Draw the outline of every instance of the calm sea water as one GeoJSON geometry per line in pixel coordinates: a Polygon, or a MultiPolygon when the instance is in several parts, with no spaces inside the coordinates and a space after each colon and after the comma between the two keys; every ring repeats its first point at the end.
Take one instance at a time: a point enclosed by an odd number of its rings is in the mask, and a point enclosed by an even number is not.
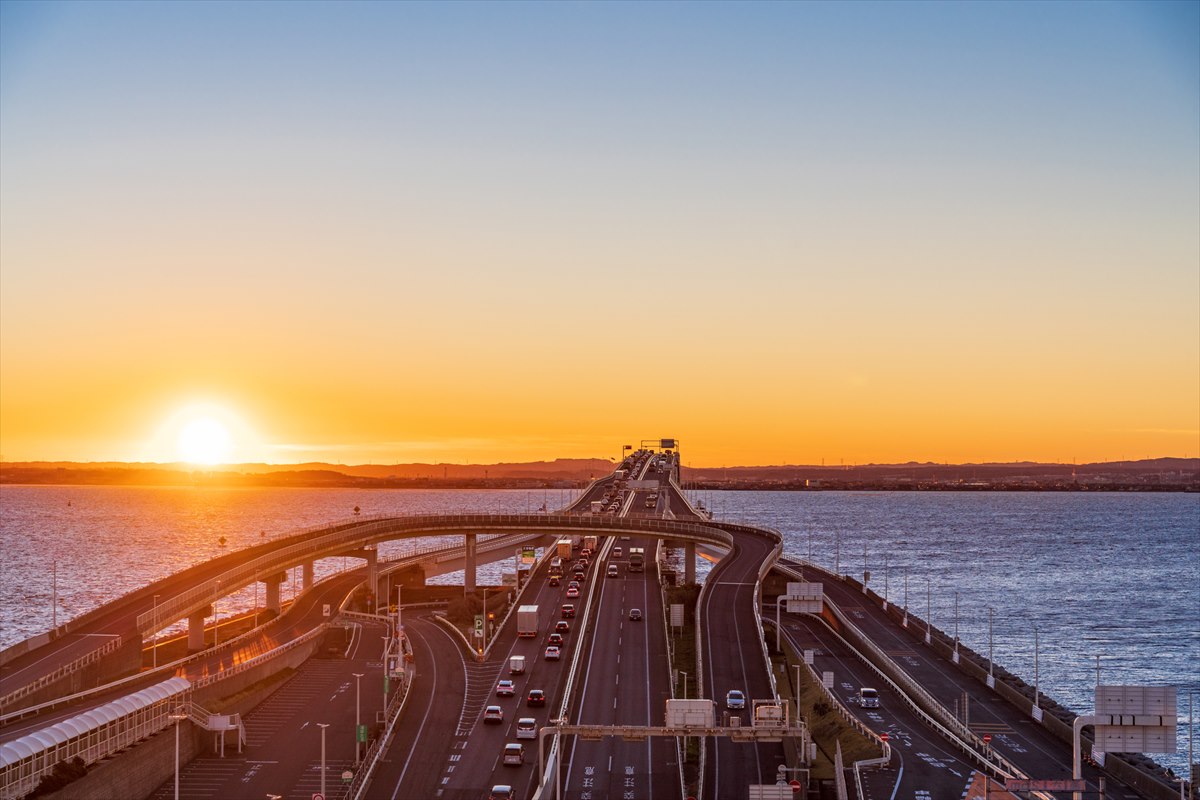
{"type": "MultiPolygon", "coordinates": [[[[860,577],[866,564],[874,588],[887,596],[924,617],[930,597],[934,624],[953,635],[958,594],[958,636],[978,652],[988,653],[988,606],[995,608],[993,639],[996,661],[1031,681],[1034,670],[1033,627],[1040,630],[1039,668],[1042,691],[1079,712],[1090,710],[1099,654],[1102,683],[1178,685],[1181,717],[1186,716],[1188,691],[1200,694],[1200,496],[1183,494],[706,492],[690,494],[716,511],[717,517],[777,528],[785,535],[785,552],[860,577]]],[[[138,586],[218,554],[310,526],[351,518],[356,505],[363,513],[533,512],[545,502],[553,510],[575,498],[567,491],[473,491],[59,487],[0,487],[0,647],[49,629],[55,563],[60,623],[138,586]]],[[[221,615],[253,606],[252,588],[221,602],[221,615]]],[[[1157,757],[1179,773],[1185,762],[1186,734],[1181,727],[1181,755],[1157,757]]],[[[318,576],[342,568],[341,558],[318,563],[318,576]]],[[[386,557],[417,545],[394,542],[383,549],[386,557]]],[[[497,581],[501,567],[493,564],[483,575],[497,581]]]]}

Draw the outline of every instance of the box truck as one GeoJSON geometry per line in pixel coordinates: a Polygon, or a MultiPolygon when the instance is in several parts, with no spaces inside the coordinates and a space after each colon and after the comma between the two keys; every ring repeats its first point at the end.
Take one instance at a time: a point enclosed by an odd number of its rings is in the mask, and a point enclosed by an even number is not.
{"type": "Polygon", "coordinates": [[[518,608],[517,617],[517,629],[519,637],[536,637],[538,634],[538,605],[523,605],[518,608]]]}

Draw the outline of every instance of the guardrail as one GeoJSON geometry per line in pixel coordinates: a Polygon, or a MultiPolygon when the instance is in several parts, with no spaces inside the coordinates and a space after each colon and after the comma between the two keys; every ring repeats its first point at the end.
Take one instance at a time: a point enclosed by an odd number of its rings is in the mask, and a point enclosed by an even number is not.
{"type": "Polygon", "coordinates": [[[761,599],[762,581],[765,576],[773,567],[782,553],[782,536],[761,567],[755,581],[754,604],[754,613],[764,660],[764,665],[770,681],[772,694],[775,700],[779,699],[777,683],[774,670],[772,666],[766,643],[766,639],[761,612],[761,599]]]}
{"type": "MultiPolygon", "coordinates": [[[[868,651],[869,655],[864,653],[831,627],[827,621],[816,615],[810,615],[828,628],[830,634],[836,638],[891,687],[904,703],[936,731],[981,765],[999,777],[1028,777],[1026,773],[998,753],[991,752],[981,740],[896,664],[844,615],[839,608],[826,597],[825,606],[843,629],[854,634],[855,639],[868,651]],[[889,665],[889,670],[897,679],[880,668],[880,663],[889,665]]],[[[780,572],[799,579],[800,575],[790,567],[778,566],[780,572]]],[[[1046,794],[1035,794],[1044,800],[1053,800],[1046,794]]]]}
{"type": "Polygon", "coordinates": [[[0,698],[0,710],[76,671],[98,661],[104,656],[119,649],[123,642],[123,637],[117,635],[100,647],[93,650],[26,685],[0,698]]]}
{"type": "MultiPolygon", "coordinates": [[[[574,650],[563,692],[563,696],[558,715],[559,719],[567,717],[572,701],[572,694],[583,649],[583,644],[590,624],[592,607],[597,588],[602,585],[603,579],[596,580],[601,564],[606,562],[614,541],[609,536],[590,568],[595,574],[588,582],[588,591],[582,614],[582,624],[578,633],[578,645],[574,650]]],[[[556,765],[556,759],[561,757],[560,749],[561,739],[560,735],[555,735],[547,758],[544,776],[557,775],[556,770],[551,769],[551,765],[556,765]]],[[[546,782],[544,778],[539,789],[539,795],[546,782]]]]}
{"type": "MultiPolygon", "coordinates": [[[[137,618],[138,631],[152,630],[161,621],[177,620],[235,590],[277,570],[283,570],[302,562],[332,556],[349,549],[403,536],[434,535],[441,531],[485,533],[516,529],[528,533],[536,531],[627,532],[655,533],[728,546],[728,542],[708,524],[640,518],[562,514],[522,514],[506,515],[467,514],[447,515],[379,516],[341,524],[322,535],[302,534],[306,539],[262,555],[205,581],[202,585],[168,598],[137,618]]],[[[429,549],[425,554],[451,549],[453,544],[429,549]]],[[[282,542],[293,541],[298,537],[289,537],[282,542]]]]}
{"type": "MultiPolygon", "coordinates": [[[[489,656],[499,633],[508,623],[510,619],[520,606],[522,599],[530,585],[534,584],[534,577],[539,569],[551,558],[554,551],[552,546],[544,547],[542,556],[530,571],[529,577],[524,585],[522,585],[501,622],[492,629],[491,636],[485,647],[483,656],[485,661],[489,656]]],[[[483,612],[486,616],[486,607],[483,612]]]]}
{"type": "MultiPolygon", "coordinates": [[[[70,695],[20,709],[0,715],[0,724],[62,705],[71,703],[97,693],[106,692],[125,684],[137,681],[143,681],[153,674],[170,672],[182,673],[182,669],[191,663],[209,658],[214,654],[242,646],[245,640],[261,635],[262,630],[273,624],[277,624],[284,617],[280,616],[262,625],[257,626],[214,647],[184,657],[148,670],[70,695]]],[[[385,562],[397,567],[408,561],[418,561],[423,557],[423,553],[408,553],[385,562]]],[[[315,586],[342,574],[336,573],[321,579],[315,586]]],[[[353,591],[342,602],[343,610],[353,591]]],[[[463,545],[450,545],[461,550],[463,545]]]]}
{"type": "MultiPolygon", "coordinates": [[[[668,656],[668,663],[675,667],[675,655],[672,643],[666,597],[659,568],[659,553],[656,547],[655,556],[655,568],[658,575],[660,602],[662,609],[664,637],[666,649],[668,656]]],[[[684,770],[685,753],[680,739],[676,738],[675,742],[678,773],[680,785],[680,797],[687,797],[686,778],[684,770]]],[[[673,670],[670,686],[671,699],[676,699],[675,683],[676,685],[675,675],[673,670]]]]}
{"type": "MultiPolygon", "coordinates": [[[[411,663],[405,663],[405,676],[403,692],[392,699],[389,705],[387,723],[383,734],[373,743],[364,756],[364,766],[355,772],[354,777],[341,797],[359,800],[370,786],[371,778],[379,759],[386,750],[408,699],[415,670],[411,663]]],[[[402,634],[400,652],[404,650],[403,644],[407,639],[402,634]]]]}

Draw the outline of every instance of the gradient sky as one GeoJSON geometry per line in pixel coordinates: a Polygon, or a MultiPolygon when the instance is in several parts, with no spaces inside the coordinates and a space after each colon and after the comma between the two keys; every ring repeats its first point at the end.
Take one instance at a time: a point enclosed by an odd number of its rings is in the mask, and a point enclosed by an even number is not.
{"type": "Polygon", "coordinates": [[[490,461],[616,455],[641,437],[677,436],[692,465],[892,461],[1095,460],[1200,454],[1200,6],[1196,3],[109,3],[24,3],[0,2],[0,453],[4,460],[174,460],[174,430],[197,413],[219,417],[233,434],[236,461],[490,461]]]}

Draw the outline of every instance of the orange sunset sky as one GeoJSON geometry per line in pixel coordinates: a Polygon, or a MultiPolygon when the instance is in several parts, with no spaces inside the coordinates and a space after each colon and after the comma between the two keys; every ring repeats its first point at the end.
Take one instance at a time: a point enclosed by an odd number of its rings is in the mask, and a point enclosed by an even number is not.
{"type": "Polygon", "coordinates": [[[621,444],[677,436],[692,466],[731,464],[1107,460],[1200,454],[1200,75],[1187,4],[2,4],[0,32],[0,455],[5,460],[464,462],[619,456],[621,444]]]}

